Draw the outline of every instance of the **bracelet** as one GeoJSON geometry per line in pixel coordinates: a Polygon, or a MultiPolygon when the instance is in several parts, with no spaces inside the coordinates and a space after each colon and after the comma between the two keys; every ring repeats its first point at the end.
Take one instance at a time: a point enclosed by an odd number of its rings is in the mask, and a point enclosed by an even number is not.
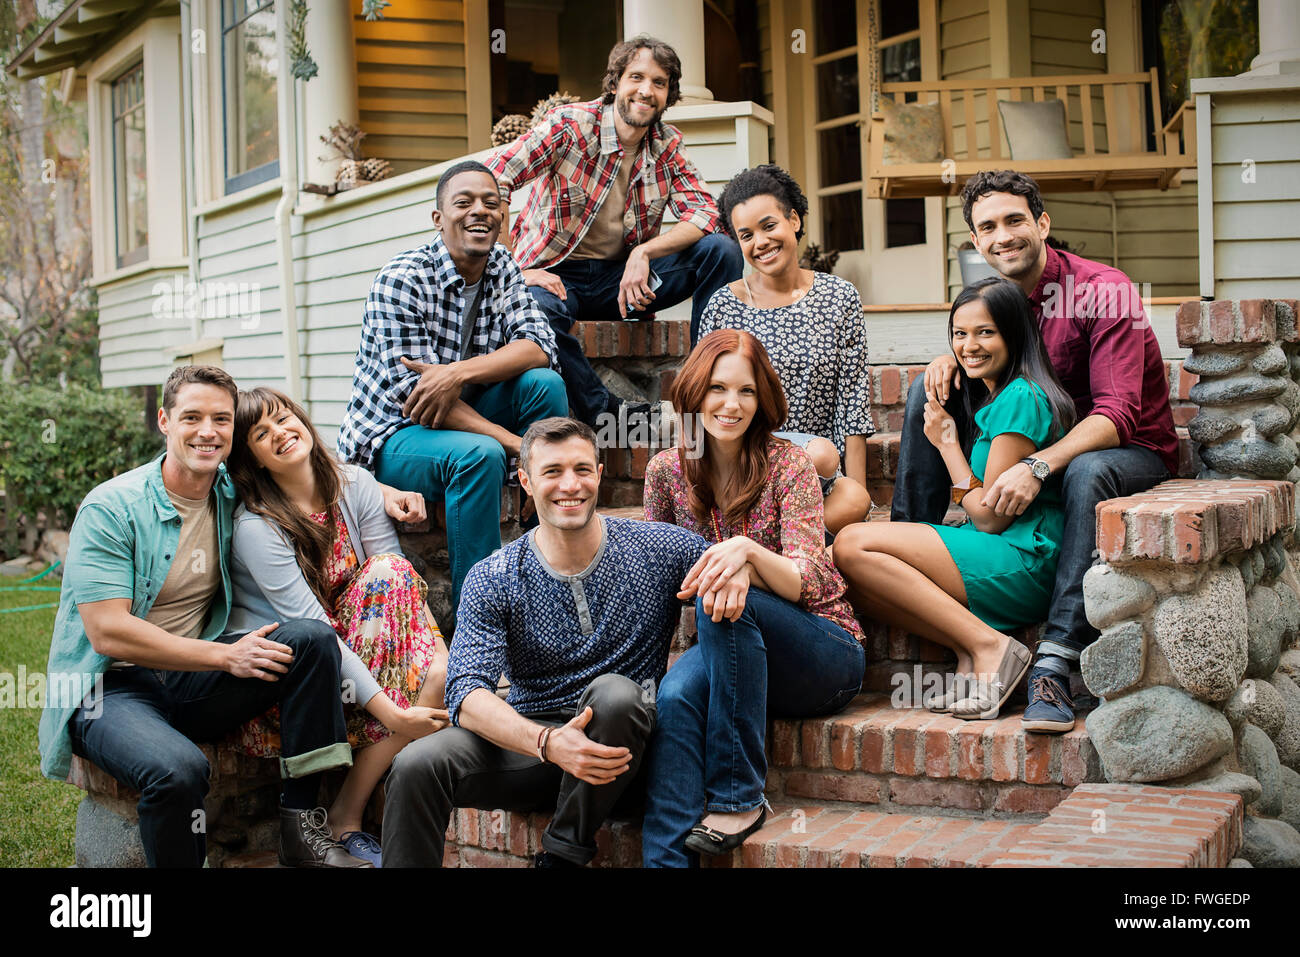
{"type": "Polygon", "coordinates": [[[543,763],[548,763],[549,760],[547,756],[546,751],[551,733],[555,730],[554,727],[547,727],[543,732],[540,739],[539,751],[539,755],[543,763]]]}
{"type": "Polygon", "coordinates": [[[539,731],[538,739],[536,743],[535,747],[539,760],[545,761],[543,749],[543,740],[549,727],[544,726],[539,731]]]}
{"type": "Polygon", "coordinates": [[[976,488],[983,487],[983,482],[972,474],[968,478],[951,486],[951,498],[954,505],[960,505],[965,495],[976,488]]]}

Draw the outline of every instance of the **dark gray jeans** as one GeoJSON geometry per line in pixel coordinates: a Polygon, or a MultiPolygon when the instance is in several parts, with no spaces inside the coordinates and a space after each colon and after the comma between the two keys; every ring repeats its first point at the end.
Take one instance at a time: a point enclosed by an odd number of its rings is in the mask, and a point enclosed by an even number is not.
{"type": "Polygon", "coordinates": [[[383,839],[385,867],[441,867],[447,827],[454,807],[490,810],[555,812],[543,836],[543,848],[551,854],[585,866],[596,854],[595,835],[620,799],[632,789],[657,718],[653,694],[626,677],[609,674],[594,679],[581,696],[576,709],[526,715],[540,724],[561,725],[590,705],[594,715],[585,730],[588,737],[604,745],[628,747],[633,756],[629,769],[607,785],[590,785],[537,758],[505,750],[472,732],[454,726],[407,744],[394,760],[387,784],[383,839]]]}
{"type": "MultiPolygon", "coordinates": [[[[1129,446],[1085,453],[1072,460],[1061,477],[1050,477],[1049,482],[1060,481],[1065,522],[1055,586],[1046,629],[1037,651],[1077,661],[1080,652],[1100,634],[1086,619],[1082,586],[1083,577],[1096,558],[1096,506],[1102,501],[1143,492],[1171,476],[1159,455],[1146,448],[1129,446]]],[[[924,434],[924,381],[919,376],[908,393],[891,514],[892,521],[941,523],[950,502],[950,478],[940,455],[924,434]]],[[[972,426],[966,419],[959,392],[953,391],[945,408],[953,416],[963,445],[969,455],[972,426]]]]}

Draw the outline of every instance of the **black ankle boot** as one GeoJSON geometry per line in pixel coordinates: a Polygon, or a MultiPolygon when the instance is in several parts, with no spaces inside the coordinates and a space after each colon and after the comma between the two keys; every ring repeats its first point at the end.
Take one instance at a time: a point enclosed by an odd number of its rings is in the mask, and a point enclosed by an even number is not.
{"type": "Polygon", "coordinates": [[[327,824],[327,814],[324,808],[302,810],[280,807],[280,836],[279,859],[281,865],[288,867],[325,867],[372,868],[372,863],[350,855],[332,836],[327,824]]]}
{"type": "Polygon", "coordinates": [[[582,866],[566,859],[557,856],[545,851],[536,854],[534,860],[534,868],[580,869],[582,866]]]}

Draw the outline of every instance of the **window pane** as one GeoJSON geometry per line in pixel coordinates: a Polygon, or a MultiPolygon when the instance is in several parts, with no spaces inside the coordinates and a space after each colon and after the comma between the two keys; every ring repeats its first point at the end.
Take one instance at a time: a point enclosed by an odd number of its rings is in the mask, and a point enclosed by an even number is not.
{"type": "Polygon", "coordinates": [[[919,198],[913,199],[898,199],[885,201],[886,227],[886,247],[891,247],[924,244],[926,240],[924,200],[919,198]]]}
{"type": "Polygon", "coordinates": [[[856,54],[817,65],[818,120],[827,120],[859,112],[859,84],[856,54]]]}
{"type": "Polygon", "coordinates": [[[856,123],[849,124],[818,132],[818,141],[820,164],[820,186],[827,187],[863,179],[860,129],[856,123]]]}
{"type": "Polygon", "coordinates": [[[147,188],[143,86],[143,64],[119,79],[112,85],[114,160],[114,195],[117,255],[118,265],[125,265],[143,258],[143,252],[147,246],[147,188]]]}
{"type": "Polygon", "coordinates": [[[919,29],[919,5],[917,0],[880,0],[880,36],[882,40],[910,31],[919,29]]]}
{"type": "Polygon", "coordinates": [[[1150,44],[1146,66],[1151,66],[1150,57],[1153,52],[1161,81],[1163,121],[1167,121],[1189,96],[1190,80],[1199,77],[1233,76],[1248,70],[1251,62],[1259,52],[1258,1],[1243,0],[1230,4],[1215,3],[1210,0],[1155,0],[1153,10],[1144,5],[1145,28],[1155,40],[1150,44]]]}
{"type": "Polygon", "coordinates": [[[817,55],[856,45],[857,41],[856,6],[854,0],[817,0],[815,14],[815,47],[817,55]]]}
{"type": "Polygon", "coordinates": [[[919,38],[880,48],[880,62],[882,82],[916,82],[921,80],[920,43],[919,38]]]}
{"type": "MultiPolygon", "coordinates": [[[[278,159],[278,122],[276,89],[278,64],[273,5],[269,5],[226,31],[224,39],[226,157],[226,177],[230,179],[278,159]]],[[[236,2],[235,16],[246,13],[246,2],[236,2]]]]}
{"type": "Polygon", "coordinates": [[[823,244],[827,250],[844,251],[864,248],[862,215],[862,196],[860,190],[821,198],[821,207],[823,244]]]}

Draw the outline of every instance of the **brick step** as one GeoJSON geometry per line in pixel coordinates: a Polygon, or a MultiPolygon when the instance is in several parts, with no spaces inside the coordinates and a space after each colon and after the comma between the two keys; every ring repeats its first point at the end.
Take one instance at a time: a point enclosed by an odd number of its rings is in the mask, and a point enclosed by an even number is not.
{"type": "Polygon", "coordinates": [[[850,802],[894,808],[937,807],[975,816],[1008,813],[1047,813],[1079,784],[1104,781],[1099,759],[1083,725],[1087,714],[1079,714],[1075,729],[1064,735],[1027,734],[1021,726],[1022,707],[1006,708],[995,721],[969,721],[916,708],[893,708],[888,694],[861,694],[841,714],[822,718],[773,721],[769,737],[770,753],[767,789],[770,799],[784,801],[850,802]]]}
{"type": "MultiPolygon", "coordinates": [[[[1042,820],[1026,815],[1000,820],[982,820],[923,813],[778,803],[765,826],[730,856],[706,859],[704,866],[742,868],[1063,866],[1169,867],[1225,867],[1242,841],[1242,803],[1237,795],[1137,785],[1084,784],[1042,820]]],[[[444,865],[467,867],[526,867],[540,848],[548,815],[458,809],[449,830],[444,865]]],[[[595,867],[638,867],[641,862],[640,830],[634,823],[616,820],[598,831],[595,867]]]]}

